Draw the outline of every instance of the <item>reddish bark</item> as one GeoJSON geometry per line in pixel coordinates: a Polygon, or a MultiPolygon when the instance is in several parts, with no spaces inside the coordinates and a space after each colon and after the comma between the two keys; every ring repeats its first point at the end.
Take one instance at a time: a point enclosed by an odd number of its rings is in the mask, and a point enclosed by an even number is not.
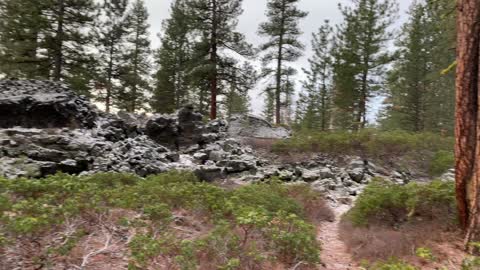
{"type": "Polygon", "coordinates": [[[478,197],[480,171],[480,143],[480,127],[479,116],[480,110],[479,105],[479,68],[480,62],[479,55],[480,33],[480,2],[477,0],[457,0],[457,6],[458,10],[457,29],[458,34],[457,41],[457,64],[456,99],[456,125],[455,129],[456,135],[455,156],[456,154],[456,188],[458,208],[460,222],[466,234],[465,244],[478,240],[479,218],[477,212],[479,208],[478,197]]]}

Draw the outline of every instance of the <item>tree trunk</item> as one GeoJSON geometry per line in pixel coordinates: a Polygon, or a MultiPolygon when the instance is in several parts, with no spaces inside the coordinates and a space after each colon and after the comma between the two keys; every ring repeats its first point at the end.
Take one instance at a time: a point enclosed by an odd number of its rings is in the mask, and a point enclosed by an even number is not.
{"type": "Polygon", "coordinates": [[[284,33],[285,1],[282,1],[282,6],[281,23],[280,27],[281,27],[279,39],[279,44],[277,62],[276,84],[275,99],[275,112],[276,124],[279,125],[281,124],[281,76],[282,76],[283,44],[284,33]]]}
{"type": "Polygon", "coordinates": [[[212,120],[217,118],[217,78],[217,4],[216,0],[212,0],[212,20],[211,44],[210,59],[213,69],[210,80],[211,101],[210,102],[210,117],[212,120]]]}
{"type": "Polygon", "coordinates": [[[478,21],[480,18],[480,4],[478,0],[458,0],[457,5],[458,10],[457,29],[458,33],[457,40],[457,60],[458,64],[457,69],[456,92],[456,125],[455,129],[456,135],[455,156],[456,154],[456,187],[458,210],[460,223],[465,231],[465,245],[469,249],[468,244],[472,241],[479,241],[479,236],[480,222],[478,213],[479,205],[478,195],[480,180],[480,147],[479,143],[480,138],[479,107],[479,57],[480,25],[478,21]]]}
{"type": "Polygon", "coordinates": [[[109,51],[109,60],[107,74],[107,80],[106,95],[105,102],[106,112],[110,114],[111,100],[113,88],[113,82],[112,84],[113,75],[113,62],[114,48],[116,40],[115,41],[112,37],[110,40],[112,42],[108,45],[110,46],[109,51]]]}
{"type": "Polygon", "coordinates": [[[54,73],[53,78],[56,82],[61,80],[62,67],[63,61],[63,42],[64,28],[63,30],[64,24],[64,19],[65,7],[64,0],[59,0],[58,4],[59,6],[58,13],[56,35],[55,40],[54,69],[54,73]]]}

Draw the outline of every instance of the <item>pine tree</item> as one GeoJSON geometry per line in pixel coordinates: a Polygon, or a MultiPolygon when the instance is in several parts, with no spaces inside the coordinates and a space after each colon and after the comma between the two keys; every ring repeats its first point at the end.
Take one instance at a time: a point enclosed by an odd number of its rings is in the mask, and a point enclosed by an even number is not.
{"type": "Polygon", "coordinates": [[[234,114],[245,114],[249,112],[250,101],[248,91],[253,88],[254,84],[256,83],[257,73],[253,66],[247,62],[244,62],[243,66],[237,68],[235,65],[230,67],[227,73],[230,74],[228,81],[228,89],[225,95],[225,110],[228,119],[234,114]]]}
{"type": "Polygon", "coordinates": [[[119,78],[121,82],[122,87],[119,92],[118,98],[118,106],[128,112],[134,112],[140,109],[145,109],[146,99],[146,95],[150,90],[149,81],[150,61],[149,63],[150,48],[148,16],[148,12],[146,8],[143,0],[136,0],[125,18],[125,25],[127,33],[126,40],[126,48],[123,55],[123,60],[125,64],[122,68],[121,73],[119,78]]]}
{"type": "Polygon", "coordinates": [[[336,105],[343,116],[340,125],[357,130],[365,127],[367,120],[367,105],[370,97],[379,90],[382,82],[383,72],[387,63],[392,60],[387,50],[387,42],[392,38],[392,34],[389,30],[397,11],[397,6],[394,0],[352,0],[352,6],[340,7],[345,21],[338,28],[338,35],[336,39],[336,62],[335,69],[336,105]],[[349,114],[349,119],[344,116],[349,114]]]}
{"type": "Polygon", "coordinates": [[[92,44],[92,36],[88,33],[87,28],[92,26],[95,9],[95,3],[91,0],[47,0],[49,13],[48,18],[51,23],[49,26],[50,31],[46,32],[46,42],[45,46],[48,51],[49,58],[53,67],[51,74],[52,80],[60,80],[65,79],[68,83],[68,78],[72,76],[82,68],[84,71],[88,70],[88,64],[91,59],[87,55],[86,46],[92,44]]]}
{"type": "Polygon", "coordinates": [[[427,19],[424,5],[418,3],[412,7],[410,13],[410,21],[403,28],[403,36],[398,43],[400,57],[396,62],[393,69],[389,74],[389,82],[390,102],[393,104],[388,108],[389,112],[388,118],[383,121],[385,126],[391,128],[399,128],[412,131],[423,131],[425,127],[426,101],[429,84],[427,76],[431,71],[430,58],[431,60],[429,39],[431,38],[428,27],[428,17],[427,19]]]}
{"type": "Polygon", "coordinates": [[[272,124],[275,118],[275,86],[271,86],[266,88],[264,92],[266,96],[264,109],[263,111],[263,115],[266,120],[272,124]]]}
{"type": "Polygon", "coordinates": [[[275,78],[275,118],[277,124],[281,124],[281,107],[282,77],[285,69],[284,62],[291,62],[296,60],[301,56],[304,46],[297,40],[301,33],[298,24],[299,20],[307,16],[307,13],[300,10],[296,6],[299,0],[269,0],[267,4],[268,11],[267,12],[268,21],[261,24],[259,30],[259,34],[265,36],[269,37],[269,41],[261,46],[261,50],[265,52],[263,59],[265,65],[275,62],[276,66],[275,69],[266,69],[264,72],[265,76],[274,74],[275,78]]]}
{"type": "Polygon", "coordinates": [[[129,2],[128,0],[104,0],[102,7],[102,12],[100,18],[98,34],[98,38],[100,55],[99,54],[100,75],[97,79],[105,89],[105,95],[96,99],[105,103],[106,113],[110,112],[118,87],[115,82],[120,77],[120,70],[123,63],[122,55],[125,48],[125,37],[127,33],[127,30],[124,23],[125,15],[129,2]]]}
{"type": "Polygon", "coordinates": [[[0,43],[0,72],[9,77],[28,78],[48,78],[48,64],[45,55],[40,55],[40,49],[43,41],[42,34],[48,26],[48,21],[44,14],[48,6],[44,1],[28,0],[1,0],[0,5],[0,43]]]}
{"type": "Polygon", "coordinates": [[[164,113],[171,113],[182,106],[182,104],[189,101],[189,87],[190,89],[188,74],[190,60],[191,62],[190,27],[187,12],[187,6],[185,0],[176,0],[171,7],[171,17],[164,22],[164,34],[161,40],[162,42],[161,47],[156,54],[156,60],[158,65],[158,69],[155,78],[156,81],[153,99],[151,103],[152,108],[157,112],[164,113]]]}
{"type": "Polygon", "coordinates": [[[455,52],[450,49],[455,47],[454,39],[455,27],[453,16],[449,16],[449,10],[453,9],[453,5],[450,1],[434,1],[420,2],[413,5],[410,14],[410,19],[403,28],[403,33],[397,44],[399,57],[389,75],[388,85],[389,95],[387,108],[381,121],[383,129],[402,129],[412,131],[424,131],[453,133],[454,87],[454,74],[441,75],[441,71],[450,65],[455,60],[455,52]]]}
{"type": "Polygon", "coordinates": [[[189,0],[189,6],[190,16],[192,20],[192,28],[199,40],[195,45],[192,59],[197,60],[192,65],[192,72],[194,76],[192,83],[201,89],[199,95],[201,99],[205,97],[205,89],[202,88],[208,79],[210,101],[209,105],[210,109],[210,118],[214,120],[217,116],[217,99],[219,95],[226,94],[218,91],[225,88],[232,76],[228,71],[233,69],[233,67],[238,66],[238,62],[235,58],[226,56],[219,53],[222,51],[232,51],[240,55],[247,56],[251,55],[251,46],[246,43],[243,35],[235,31],[238,17],[243,11],[241,7],[242,0],[189,0]]]}
{"type": "Polygon", "coordinates": [[[453,64],[456,59],[456,34],[457,36],[455,9],[456,5],[454,1],[444,0],[428,0],[426,6],[426,10],[430,19],[432,36],[431,42],[432,72],[427,79],[432,81],[431,91],[429,92],[428,103],[429,109],[426,116],[426,129],[433,132],[438,132],[452,134],[454,133],[455,113],[455,70],[445,73],[443,71],[453,64]]]}
{"type": "Polygon", "coordinates": [[[303,70],[307,77],[306,81],[302,82],[304,93],[301,94],[297,103],[296,124],[303,129],[318,129],[324,131],[329,128],[331,114],[332,82],[333,60],[331,56],[332,46],[333,43],[331,33],[334,31],[327,20],[324,25],[319,29],[318,33],[313,34],[312,42],[313,54],[312,58],[308,60],[310,66],[308,70],[303,70]]]}
{"type": "Polygon", "coordinates": [[[0,69],[7,74],[24,78],[38,78],[60,80],[67,82],[75,89],[81,92],[86,92],[94,77],[91,71],[93,57],[89,55],[87,46],[92,46],[92,39],[91,30],[96,8],[93,0],[47,0],[43,1],[23,0],[1,0],[0,5],[2,20],[0,24],[0,43],[2,48],[0,54],[2,64],[0,69]]]}
{"type": "Polygon", "coordinates": [[[293,97],[295,93],[295,83],[293,78],[297,73],[296,69],[292,68],[293,67],[289,67],[284,70],[284,75],[282,75],[281,90],[281,100],[283,101],[281,104],[281,113],[280,122],[287,125],[292,125],[293,103],[293,97]]]}

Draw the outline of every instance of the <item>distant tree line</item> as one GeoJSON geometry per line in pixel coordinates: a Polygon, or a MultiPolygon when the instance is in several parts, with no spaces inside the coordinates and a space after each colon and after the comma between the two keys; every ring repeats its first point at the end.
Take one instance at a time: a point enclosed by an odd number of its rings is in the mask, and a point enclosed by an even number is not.
{"type": "Polygon", "coordinates": [[[347,129],[355,131],[367,127],[373,97],[386,96],[377,124],[382,128],[453,133],[454,116],[454,74],[447,69],[455,60],[455,16],[453,0],[416,0],[410,8],[409,18],[400,31],[394,29],[394,23],[398,16],[398,6],[395,0],[351,0],[351,4],[339,6],[344,22],[332,26],[327,20],[312,37],[311,51],[308,68],[301,70],[306,78],[299,83],[295,79],[299,71],[291,64],[301,58],[306,46],[298,41],[302,32],[298,23],[309,14],[297,8],[300,0],[267,0],[266,20],[259,25],[258,34],[266,39],[257,49],[246,42],[245,36],[236,30],[238,19],[242,12],[242,0],[174,0],[171,6],[169,18],[164,21],[160,48],[151,49],[149,35],[148,13],[143,0],[0,0],[0,73],[9,77],[47,79],[63,81],[79,92],[90,96],[102,104],[108,112],[114,108],[132,112],[147,110],[162,113],[172,113],[186,103],[194,104],[199,111],[213,118],[248,112],[250,108],[249,91],[260,85],[258,81],[262,81],[265,104],[263,111],[265,118],[277,124],[288,124],[298,129],[307,130],[347,129]],[[259,59],[262,67],[256,69],[253,59],[259,59]],[[297,82],[302,90],[295,94],[297,82]]]}

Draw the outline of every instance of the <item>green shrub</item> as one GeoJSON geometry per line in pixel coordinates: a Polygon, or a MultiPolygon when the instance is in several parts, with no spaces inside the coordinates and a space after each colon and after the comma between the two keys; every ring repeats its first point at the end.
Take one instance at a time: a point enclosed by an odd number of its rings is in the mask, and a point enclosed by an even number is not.
{"type": "Polygon", "coordinates": [[[366,263],[363,267],[363,269],[370,270],[419,270],[419,269],[415,267],[404,262],[393,259],[389,260],[391,261],[385,262],[378,262],[374,264],[369,265],[371,264],[366,263]]]}
{"type": "Polygon", "coordinates": [[[427,184],[411,183],[404,186],[399,185],[379,179],[374,179],[366,188],[357,200],[353,208],[347,213],[346,218],[350,220],[355,226],[364,226],[369,224],[369,222],[379,222],[382,224],[392,225],[408,221],[412,217],[417,216],[421,216],[425,218],[441,218],[446,222],[454,222],[455,218],[455,192],[454,183],[438,181],[434,181],[427,184]]]}
{"type": "Polygon", "coordinates": [[[433,254],[432,250],[428,248],[422,247],[418,248],[415,251],[416,256],[422,259],[429,261],[433,261],[435,260],[435,256],[433,254]]]}
{"type": "MultiPolygon", "coordinates": [[[[311,198],[320,199],[306,190],[304,198],[297,193],[293,198],[291,188],[276,182],[255,184],[228,191],[212,184],[200,182],[192,173],[175,171],[143,179],[129,174],[99,174],[83,177],[60,174],[40,179],[18,179],[14,181],[0,180],[0,242],[6,243],[20,235],[27,237],[39,237],[49,235],[62,227],[66,221],[84,217],[90,221],[86,231],[90,230],[95,218],[105,218],[112,209],[135,211],[138,215],[134,218],[126,216],[115,221],[123,227],[131,226],[137,233],[129,244],[130,254],[130,269],[147,269],[153,260],[160,256],[166,257],[182,269],[197,269],[202,262],[198,259],[207,254],[210,260],[216,262],[220,269],[235,269],[240,266],[250,268],[260,268],[264,260],[280,260],[290,264],[302,261],[314,264],[318,261],[319,248],[314,227],[305,221],[305,207],[301,202],[311,198]],[[215,228],[203,237],[186,241],[176,237],[172,224],[173,210],[180,210],[202,215],[215,228]]],[[[79,233],[65,239],[62,245],[50,246],[49,254],[60,254],[67,255],[85,235],[79,233]]]]}
{"type": "Polygon", "coordinates": [[[462,270],[476,270],[480,269],[480,257],[474,256],[469,256],[463,260],[461,267],[462,270]]]}
{"type": "Polygon", "coordinates": [[[303,131],[295,133],[293,137],[276,142],[272,147],[272,151],[280,154],[321,152],[333,155],[356,155],[373,160],[380,163],[391,160],[395,160],[397,164],[401,162],[418,166],[425,173],[440,174],[452,166],[451,162],[453,154],[454,138],[432,133],[413,133],[405,131],[381,131],[373,129],[365,129],[358,132],[339,131],[329,132],[303,131]]]}
{"type": "Polygon", "coordinates": [[[440,175],[444,173],[449,169],[453,168],[455,164],[455,158],[453,153],[454,152],[441,150],[441,151],[436,152],[431,162],[430,167],[430,174],[434,176],[436,176],[440,175]]]}
{"type": "Polygon", "coordinates": [[[319,263],[320,259],[319,255],[320,247],[316,239],[315,227],[301,219],[296,214],[280,211],[272,220],[267,228],[267,232],[272,241],[273,246],[272,247],[276,252],[278,257],[287,262],[292,263],[301,261],[313,264],[319,263]]]}
{"type": "Polygon", "coordinates": [[[129,269],[144,269],[148,265],[149,261],[160,255],[170,254],[175,247],[175,239],[173,235],[166,234],[159,237],[154,236],[149,234],[137,234],[132,240],[129,244],[131,255],[131,259],[129,263],[129,269]]]}

